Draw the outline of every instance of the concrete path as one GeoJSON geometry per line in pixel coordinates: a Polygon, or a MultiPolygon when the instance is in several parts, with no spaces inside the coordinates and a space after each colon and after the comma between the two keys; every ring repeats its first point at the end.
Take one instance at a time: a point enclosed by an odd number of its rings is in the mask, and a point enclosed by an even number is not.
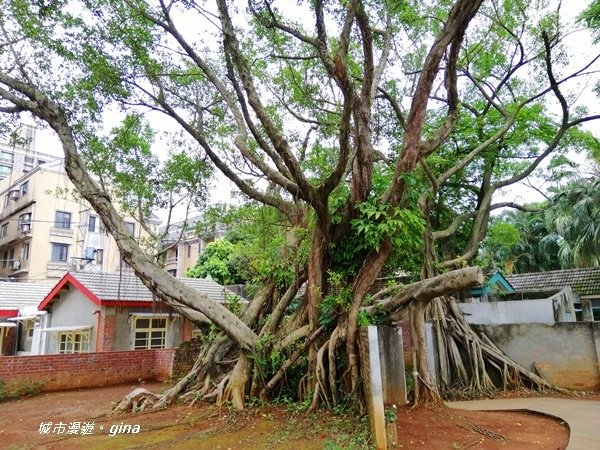
{"type": "Polygon", "coordinates": [[[452,408],[470,410],[526,410],[539,412],[559,418],[568,423],[570,431],[568,450],[587,450],[600,449],[600,401],[575,400],[552,398],[520,398],[516,399],[486,400],[451,402],[445,403],[452,408]]]}

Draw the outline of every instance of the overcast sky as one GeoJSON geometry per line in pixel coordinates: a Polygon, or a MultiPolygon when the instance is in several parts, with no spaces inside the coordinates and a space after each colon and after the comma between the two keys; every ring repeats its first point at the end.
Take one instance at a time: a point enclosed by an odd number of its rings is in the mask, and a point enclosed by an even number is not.
{"type": "MultiPolygon", "coordinates": [[[[573,60],[575,64],[579,61],[585,61],[587,56],[591,55],[594,46],[589,32],[581,31],[569,36],[569,45],[573,50],[572,55],[581,55],[573,60]]],[[[38,130],[36,151],[62,156],[62,151],[60,143],[51,130],[38,130]]],[[[544,199],[541,195],[535,191],[521,185],[502,192],[497,200],[513,200],[519,202],[530,202],[544,199]]],[[[231,193],[234,188],[233,184],[218,172],[216,176],[210,202],[212,203],[232,201],[231,193]]],[[[567,20],[573,21],[581,11],[590,2],[574,1],[563,2],[563,12],[567,20]]],[[[117,125],[122,115],[110,111],[106,116],[107,128],[111,128],[117,125]]],[[[157,113],[146,116],[153,126],[158,127],[165,126],[164,116],[157,113]]],[[[596,137],[600,136],[600,122],[591,122],[585,125],[596,137]]],[[[583,81],[581,88],[588,91],[579,100],[587,99],[597,106],[598,99],[593,95],[589,95],[589,85],[586,90],[583,81]]],[[[580,163],[585,165],[586,159],[584,155],[572,155],[573,159],[580,163]]],[[[165,145],[158,140],[155,146],[158,152],[164,152],[165,145]]],[[[540,181],[535,179],[529,181],[543,188],[540,181]]],[[[183,212],[177,215],[182,216],[183,212]]]]}

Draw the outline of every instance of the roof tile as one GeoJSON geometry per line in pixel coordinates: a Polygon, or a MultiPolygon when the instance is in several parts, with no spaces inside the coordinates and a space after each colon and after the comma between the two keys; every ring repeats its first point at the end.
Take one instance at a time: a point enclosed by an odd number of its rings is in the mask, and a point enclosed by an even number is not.
{"type": "Polygon", "coordinates": [[[24,283],[18,282],[0,282],[0,310],[8,310],[19,309],[25,306],[37,306],[50,291],[54,285],[50,284],[24,283]]]}
{"type": "MultiPolygon", "coordinates": [[[[130,275],[122,275],[118,273],[78,272],[72,272],[71,275],[75,278],[101,300],[140,301],[151,301],[155,299],[154,295],[141,281],[138,277],[130,275]]],[[[176,278],[180,281],[192,288],[206,295],[210,299],[221,302],[224,302],[224,291],[230,295],[235,295],[235,293],[210,279],[182,278],[176,278]]]]}
{"type": "Polygon", "coordinates": [[[516,291],[528,292],[535,291],[557,289],[561,289],[568,286],[576,293],[583,296],[591,296],[600,295],[600,267],[592,267],[594,268],[571,269],[511,275],[506,277],[516,291]]]}

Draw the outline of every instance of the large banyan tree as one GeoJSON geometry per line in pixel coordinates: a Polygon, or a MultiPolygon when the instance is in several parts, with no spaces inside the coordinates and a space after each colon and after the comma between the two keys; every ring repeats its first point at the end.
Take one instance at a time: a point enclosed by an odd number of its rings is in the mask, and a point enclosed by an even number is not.
{"type": "MultiPolygon", "coordinates": [[[[358,350],[359,327],[369,323],[386,324],[410,315],[417,400],[438,396],[427,362],[423,325],[433,320],[439,348],[442,390],[458,385],[479,390],[494,388],[488,371],[496,369],[505,385],[525,382],[539,387],[548,383],[505,357],[489,340],[472,332],[449,295],[482,282],[481,270],[466,267],[475,258],[493,209],[521,206],[513,202],[495,202],[495,193],[532,175],[545,160],[593,142],[579,125],[597,117],[580,104],[582,84],[592,85],[598,54],[571,58],[562,42],[571,35],[561,16],[560,3],[514,0],[415,1],[411,0],[345,1],[62,0],[58,1],[2,0],[0,11],[0,110],[5,118],[29,113],[56,132],[64,148],[66,170],[79,191],[92,205],[116,240],[125,260],[146,285],[177,312],[197,322],[207,316],[220,331],[199,354],[191,373],[162,397],[162,404],[188,392],[207,399],[229,400],[241,408],[248,395],[266,399],[285,391],[316,406],[361,398],[361,363],[358,350]],[[103,120],[123,111],[181,131],[187,138],[186,154],[192,159],[209,160],[249,201],[262,206],[280,223],[280,257],[284,272],[265,273],[252,300],[240,314],[208,300],[168,275],[133,239],[113,205],[114,195],[98,183],[98,152],[103,120]],[[420,273],[420,281],[404,286],[395,284],[372,296],[372,284],[382,271],[399,269],[420,273]],[[303,284],[305,294],[298,303],[297,294],[303,284]]],[[[136,184],[153,188],[153,177],[138,177],[136,184]]],[[[143,221],[151,203],[135,210],[143,221]]],[[[120,150],[104,145],[103,155],[120,150]]]]}

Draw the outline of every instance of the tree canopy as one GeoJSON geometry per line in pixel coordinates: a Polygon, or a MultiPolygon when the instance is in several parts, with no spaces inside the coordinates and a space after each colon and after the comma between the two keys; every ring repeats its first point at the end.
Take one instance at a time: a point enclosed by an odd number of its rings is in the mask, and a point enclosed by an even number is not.
{"type": "Polygon", "coordinates": [[[410,314],[418,397],[436,393],[425,353],[424,312],[449,319],[436,321],[436,326],[463,330],[455,335],[440,327],[442,390],[458,383],[482,390],[493,387],[483,357],[511,367],[501,375],[513,381],[525,377],[543,387],[544,381],[504,357],[474,334],[443,295],[481,282],[481,272],[465,269],[438,275],[448,270],[462,268],[477,256],[491,212],[502,207],[523,208],[514,202],[495,202],[496,194],[533,174],[546,161],[569,150],[588,146],[591,137],[580,126],[600,116],[581,103],[580,81],[595,77],[598,54],[585,61],[572,60],[563,43],[570,33],[562,19],[560,2],[456,0],[451,2],[384,1],[304,2],[250,1],[244,4],[221,0],[213,2],[132,0],[39,2],[26,0],[2,0],[0,50],[0,112],[7,117],[28,112],[57,132],[64,149],[67,172],[83,196],[93,205],[136,274],[169,305],[192,319],[202,312],[224,332],[201,353],[193,372],[172,391],[177,395],[194,380],[208,397],[212,382],[238,407],[247,395],[264,397],[297,381],[296,397],[333,405],[362,389],[358,347],[359,325],[388,322],[410,314]],[[133,241],[100,181],[136,184],[131,192],[141,213],[175,192],[201,194],[208,161],[237,187],[247,201],[280,225],[269,241],[270,262],[283,261],[284,273],[262,269],[260,290],[240,317],[220,305],[212,304],[169,276],[133,241]],[[140,116],[158,114],[183,133],[169,165],[180,184],[156,177],[155,160],[147,151],[151,138],[140,116]],[[381,271],[400,269],[419,272],[424,281],[373,297],[368,291],[381,271]],[[127,111],[123,126],[108,134],[102,132],[103,119],[116,111],[127,111]],[[299,289],[306,282],[305,295],[297,308],[290,307],[299,289]],[[462,360],[458,346],[475,353],[462,360]],[[264,362],[275,355],[278,362],[266,370],[264,362]]]}

